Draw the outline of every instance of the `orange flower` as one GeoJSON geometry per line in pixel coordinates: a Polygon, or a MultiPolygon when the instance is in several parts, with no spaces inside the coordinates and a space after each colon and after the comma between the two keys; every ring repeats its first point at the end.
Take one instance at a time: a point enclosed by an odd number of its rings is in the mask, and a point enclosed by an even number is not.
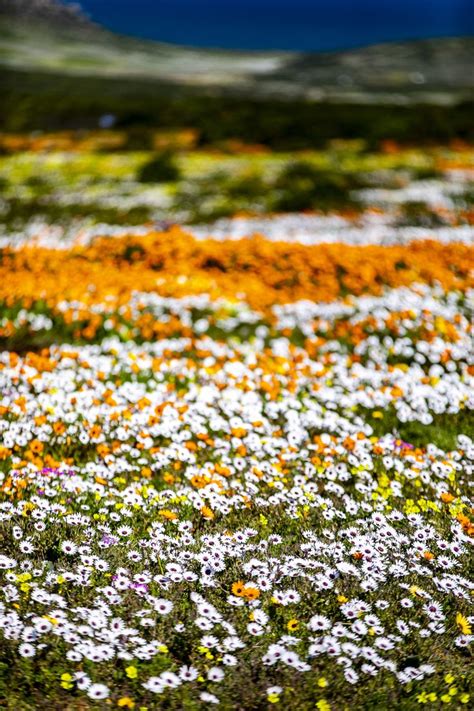
{"type": "Polygon", "coordinates": [[[245,594],[245,584],[240,580],[238,581],[233,583],[232,586],[232,594],[238,597],[243,597],[245,594]]]}
{"type": "Polygon", "coordinates": [[[93,426],[92,426],[89,432],[90,436],[92,439],[96,439],[100,436],[102,432],[102,428],[98,425],[97,424],[93,426]]]}
{"type": "Polygon", "coordinates": [[[244,589],[243,595],[246,599],[251,600],[255,600],[260,597],[260,593],[259,589],[252,587],[247,587],[247,585],[244,589]]]}
{"type": "Polygon", "coordinates": [[[38,454],[42,453],[44,447],[43,443],[36,439],[30,443],[30,449],[33,453],[38,454]]]}
{"type": "Polygon", "coordinates": [[[159,511],[159,515],[160,515],[168,520],[174,520],[178,518],[178,516],[175,512],[165,509],[163,509],[159,511]]]}
{"type": "Polygon", "coordinates": [[[97,450],[98,454],[102,457],[105,457],[110,451],[109,446],[104,443],[97,445],[97,450]]]}
{"type": "Polygon", "coordinates": [[[232,436],[236,437],[237,438],[242,438],[246,436],[247,435],[247,431],[243,428],[232,428],[231,431],[232,436]]]}
{"type": "Polygon", "coordinates": [[[455,498],[452,494],[448,493],[442,493],[440,497],[443,502],[449,504],[447,503],[451,503],[455,498]]]}
{"type": "Polygon", "coordinates": [[[204,517],[205,518],[210,519],[214,519],[214,513],[211,508],[207,506],[203,506],[201,509],[201,513],[204,517]]]}
{"type": "Polygon", "coordinates": [[[3,446],[0,446],[0,460],[4,460],[8,458],[11,454],[11,450],[3,446]]]}
{"type": "Polygon", "coordinates": [[[66,428],[64,424],[65,423],[58,421],[60,422],[55,422],[53,426],[53,429],[56,435],[60,435],[64,433],[66,428]]]}

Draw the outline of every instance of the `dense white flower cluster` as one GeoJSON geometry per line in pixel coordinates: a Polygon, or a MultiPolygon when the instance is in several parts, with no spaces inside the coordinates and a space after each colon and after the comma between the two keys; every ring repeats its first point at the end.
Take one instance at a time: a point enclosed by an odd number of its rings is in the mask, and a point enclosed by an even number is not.
{"type": "Polygon", "coordinates": [[[0,355],[2,495],[0,515],[4,552],[0,557],[0,635],[3,645],[22,658],[49,658],[65,675],[64,685],[99,701],[118,694],[109,682],[111,664],[136,686],[134,694],[152,703],[156,695],[188,694],[201,707],[228,701],[235,685],[252,688],[252,670],[258,670],[262,699],[276,700],[297,674],[311,683],[322,663],[326,677],[346,687],[386,674],[403,686],[430,678],[446,654],[465,654],[474,639],[469,607],[474,589],[468,570],[472,555],[469,485],[474,469],[474,440],[462,423],[474,409],[474,376],[469,296],[420,286],[328,304],[299,303],[274,307],[272,322],[250,309],[211,304],[205,296],[170,299],[136,293],[129,308],[149,311],[158,321],[173,317],[192,332],[149,343],[121,342],[114,331],[99,346],[55,346],[41,354],[0,355]],[[458,417],[457,436],[448,448],[430,441],[435,429],[427,429],[426,441],[413,443],[399,432],[403,426],[430,427],[441,418],[443,426],[458,417]],[[244,340],[235,336],[243,326],[252,334],[244,340]]]}
{"type": "MultiPolygon", "coordinates": [[[[324,216],[298,213],[256,217],[237,217],[230,219],[221,219],[209,225],[197,226],[188,225],[186,229],[197,238],[211,237],[218,240],[240,239],[257,234],[264,234],[266,239],[311,245],[329,243],[338,243],[356,245],[384,245],[407,244],[415,240],[433,239],[433,228],[424,226],[398,226],[396,216],[388,211],[373,213],[369,211],[361,216],[355,221],[339,215],[324,216]]],[[[436,239],[442,243],[457,242],[469,244],[474,241],[474,228],[469,225],[459,225],[453,226],[445,225],[436,227],[436,239]]]]}

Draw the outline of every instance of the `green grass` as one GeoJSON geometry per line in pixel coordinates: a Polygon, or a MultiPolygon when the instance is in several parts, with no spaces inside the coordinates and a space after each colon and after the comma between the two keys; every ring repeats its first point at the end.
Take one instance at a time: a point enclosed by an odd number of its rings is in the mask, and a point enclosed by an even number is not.
{"type": "Polygon", "coordinates": [[[474,410],[465,409],[455,414],[442,414],[433,416],[433,422],[427,426],[417,421],[401,422],[398,418],[395,410],[391,408],[383,411],[378,410],[377,413],[383,412],[381,418],[374,418],[374,412],[364,411],[368,421],[371,425],[376,436],[380,437],[388,433],[396,434],[402,440],[416,447],[426,448],[430,443],[446,451],[451,451],[457,448],[457,435],[464,434],[472,438],[474,434],[474,410]]]}

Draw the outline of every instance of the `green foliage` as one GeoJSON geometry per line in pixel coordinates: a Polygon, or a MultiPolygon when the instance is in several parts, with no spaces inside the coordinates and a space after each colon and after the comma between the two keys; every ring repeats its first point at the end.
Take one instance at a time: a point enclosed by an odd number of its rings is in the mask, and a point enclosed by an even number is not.
{"type": "Polygon", "coordinates": [[[138,205],[130,208],[108,207],[94,203],[64,204],[42,200],[40,196],[24,200],[12,198],[7,200],[2,216],[2,223],[8,226],[20,228],[29,220],[36,217],[41,217],[57,224],[65,224],[72,219],[89,219],[97,223],[132,225],[144,224],[149,218],[149,207],[138,205]]]}
{"type": "Polygon", "coordinates": [[[105,112],[117,115],[117,126],[137,131],[130,146],[134,150],[147,136],[140,131],[147,127],[165,128],[192,127],[198,130],[203,145],[215,145],[224,140],[237,137],[251,143],[260,143],[279,150],[291,150],[323,146],[328,140],[336,138],[365,138],[372,149],[383,139],[388,138],[407,143],[427,144],[449,140],[456,137],[466,140],[474,140],[473,103],[468,101],[453,105],[412,104],[396,106],[379,103],[349,104],[298,100],[260,99],[221,95],[208,96],[197,91],[171,85],[143,80],[60,75],[2,69],[2,112],[0,118],[0,129],[11,131],[41,129],[97,127],[99,119],[105,112]]]}
{"type": "Polygon", "coordinates": [[[350,192],[362,186],[360,178],[354,174],[333,171],[322,169],[306,161],[297,161],[289,164],[284,168],[275,183],[276,194],[274,209],[278,211],[292,212],[309,209],[318,209],[327,210],[358,205],[350,192]]]}
{"type": "Polygon", "coordinates": [[[405,225],[410,226],[432,228],[440,227],[445,224],[440,214],[432,210],[430,206],[420,201],[406,201],[401,208],[402,212],[402,217],[400,221],[401,226],[405,225]]]}
{"type": "Polygon", "coordinates": [[[394,433],[403,440],[416,447],[424,448],[431,443],[446,451],[453,451],[456,447],[456,439],[459,434],[465,434],[472,437],[474,433],[474,410],[465,409],[453,415],[448,414],[434,415],[432,423],[428,425],[415,421],[403,422],[399,420],[395,411],[391,409],[384,412],[381,419],[368,418],[376,436],[382,436],[387,433],[394,433]]]}
{"type": "Polygon", "coordinates": [[[294,212],[313,209],[323,211],[351,208],[356,209],[360,206],[352,191],[366,185],[356,172],[337,172],[333,170],[321,168],[308,161],[301,160],[284,164],[282,169],[275,174],[270,170],[265,174],[256,170],[245,172],[237,175],[221,170],[178,186],[174,196],[174,210],[186,208],[189,222],[205,222],[234,214],[240,211],[251,211],[259,213],[278,212],[294,212]]]}
{"type": "Polygon", "coordinates": [[[142,166],[138,172],[137,179],[143,183],[156,183],[176,181],[180,178],[180,170],[173,153],[170,151],[166,150],[157,154],[149,161],[142,166]]]}
{"type": "Polygon", "coordinates": [[[229,216],[241,210],[248,210],[253,208],[258,211],[267,207],[268,193],[268,185],[261,174],[255,171],[248,172],[238,175],[233,175],[224,170],[219,170],[189,182],[185,182],[177,186],[173,201],[175,211],[185,209],[187,214],[187,220],[191,222],[206,222],[229,216]]]}

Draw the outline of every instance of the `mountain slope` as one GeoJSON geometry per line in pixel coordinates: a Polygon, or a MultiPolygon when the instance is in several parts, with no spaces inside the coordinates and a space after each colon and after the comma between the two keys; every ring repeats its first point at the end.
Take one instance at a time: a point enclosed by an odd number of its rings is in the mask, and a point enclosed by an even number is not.
{"type": "Polygon", "coordinates": [[[425,101],[433,103],[453,103],[469,95],[474,87],[472,64],[474,38],[450,38],[385,44],[342,52],[317,53],[279,52],[241,52],[226,50],[195,49],[117,35],[90,22],[76,6],[67,6],[54,0],[0,0],[0,65],[15,70],[47,72],[58,74],[147,80],[157,84],[172,85],[216,92],[233,92],[255,96],[277,96],[318,100],[406,103],[425,101]]]}
{"type": "Polygon", "coordinates": [[[51,26],[62,27],[70,26],[76,28],[91,29],[97,27],[83,12],[78,3],[71,3],[65,4],[56,0],[1,0],[0,5],[0,16],[19,19],[24,23],[41,21],[46,22],[51,26]]]}

